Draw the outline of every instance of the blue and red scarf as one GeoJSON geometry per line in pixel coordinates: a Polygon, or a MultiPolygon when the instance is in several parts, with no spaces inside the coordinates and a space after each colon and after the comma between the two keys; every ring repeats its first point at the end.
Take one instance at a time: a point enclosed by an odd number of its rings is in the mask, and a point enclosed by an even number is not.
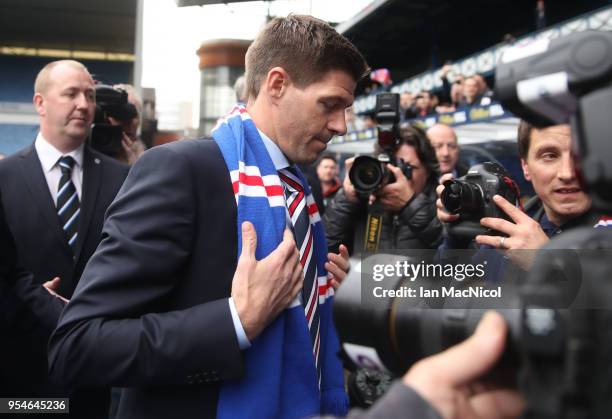
{"type": "MultiPolygon", "coordinates": [[[[217,418],[301,418],[321,414],[346,415],[348,408],[348,400],[344,389],[343,370],[338,356],[339,344],[333,324],[332,313],[333,291],[324,267],[327,251],[324,231],[317,208],[303,174],[298,173],[306,192],[311,226],[314,237],[314,255],[317,264],[318,298],[320,318],[320,342],[314,354],[303,305],[297,301],[284,311],[252,343],[251,347],[245,350],[246,371],[242,379],[224,382],[220,392],[217,411],[217,418]],[[314,356],[318,356],[321,368],[320,383],[314,356]]],[[[237,205],[238,250],[242,248],[241,225],[245,220],[253,223],[257,233],[256,259],[260,260],[272,252],[281,243],[286,223],[286,208],[282,185],[276,170],[258,131],[243,105],[236,105],[230,114],[221,120],[212,132],[213,138],[219,146],[229,171],[237,205]]]]}

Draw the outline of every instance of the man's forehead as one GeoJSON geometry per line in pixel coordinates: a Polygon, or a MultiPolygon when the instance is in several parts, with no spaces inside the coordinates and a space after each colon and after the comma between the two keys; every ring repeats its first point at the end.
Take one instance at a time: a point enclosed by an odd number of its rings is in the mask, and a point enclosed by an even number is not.
{"type": "Polygon", "coordinates": [[[453,131],[449,129],[442,128],[438,128],[428,133],[431,141],[435,143],[439,143],[443,142],[448,143],[456,143],[457,139],[453,131]]]}
{"type": "Polygon", "coordinates": [[[323,94],[326,95],[342,97],[352,102],[354,98],[354,93],[357,83],[350,74],[342,70],[330,70],[323,75],[323,76],[316,84],[320,84],[324,90],[323,94]]]}
{"type": "Polygon", "coordinates": [[[84,83],[91,86],[93,89],[94,82],[89,72],[84,69],[74,67],[67,65],[58,65],[57,67],[53,68],[49,75],[49,80],[51,85],[57,84],[58,85],[62,85],[62,87],[70,85],[79,86],[84,83]]]}
{"type": "Polygon", "coordinates": [[[542,129],[534,129],[531,140],[533,146],[547,143],[550,144],[564,144],[568,143],[571,139],[571,132],[569,126],[555,126],[542,129]]]}

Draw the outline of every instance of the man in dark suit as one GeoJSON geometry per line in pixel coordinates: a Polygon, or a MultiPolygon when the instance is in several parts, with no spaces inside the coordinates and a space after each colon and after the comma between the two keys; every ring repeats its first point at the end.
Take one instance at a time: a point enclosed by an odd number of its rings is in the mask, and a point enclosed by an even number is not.
{"type": "MultiPolygon", "coordinates": [[[[71,297],[86,264],[100,241],[104,213],[114,198],[128,173],[128,167],[93,150],[85,143],[95,112],[94,82],[86,68],[76,61],[64,60],[50,63],[39,72],[35,84],[34,105],[40,117],[40,131],[33,145],[0,162],[0,182],[1,202],[7,223],[15,243],[17,258],[17,265],[31,272],[33,276],[14,281],[6,291],[23,303],[10,309],[23,311],[20,322],[25,323],[23,316],[30,317],[29,325],[11,336],[10,363],[3,365],[3,377],[11,377],[1,390],[3,396],[24,396],[39,397],[66,394],[48,380],[46,356],[46,343],[59,318],[66,300],[71,297]]],[[[108,417],[108,390],[88,391],[74,390],[71,394],[71,416],[76,417],[108,417]]]]}
{"type": "MultiPolygon", "coordinates": [[[[270,323],[293,302],[305,282],[294,239],[288,229],[277,248],[258,261],[254,255],[259,240],[251,223],[237,224],[236,196],[222,150],[215,141],[181,141],[149,150],[136,162],[115,202],[109,208],[101,244],[84,271],[83,279],[63,314],[49,344],[50,374],[73,384],[124,386],[117,416],[124,418],[213,418],[226,412],[217,410],[224,384],[239,379],[254,365],[244,361],[243,349],[258,345],[270,323]],[[238,228],[242,235],[242,247],[238,247],[238,228]]],[[[309,17],[294,16],[273,19],[247,52],[248,123],[259,129],[261,153],[267,152],[277,171],[277,160],[301,165],[313,162],[332,136],[346,132],[344,109],[351,105],[357,80],[368,70],[364,59],[353,46],[326,23],[309,17]]],[[[346,248],[339,254],[329,254],[326,270],[341,281],[348,267],[346,248]]],[[[269,410],[281,409],[286,400],[273,400],[269,410]]],[[[242,412],[246,415],[265,415],[258,411],[242,412]]],[[[302,367],[304,376],[310,373],[309,364],[302,367]]],[[[233,404],[242,409],[244,399],[233,404]]],[[[341,389],[343,394],[342,372],[339,368],[341,389]]],[[[302,313],[302,327],[308,327],[302,313]]],[[[264,363],[261,375],[268,372],[264,363]]],[[[304,399],[299,392],[293,398],[304,399]]],[[[257,378],[247,374],[246,380],[257,378]]]]}

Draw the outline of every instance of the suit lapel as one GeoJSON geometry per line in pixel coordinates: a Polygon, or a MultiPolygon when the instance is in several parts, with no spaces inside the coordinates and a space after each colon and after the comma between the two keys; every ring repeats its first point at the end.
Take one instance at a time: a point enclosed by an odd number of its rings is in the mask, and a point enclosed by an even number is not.
{"type": "Polygon", "coordinates": [[[43,218],[51,230],[56,232],[56,235],[65,251],[72,257],[72,251],[68,245],[66,236],[61,226],[56,207],[52,197],[38,156],[33,145],[21,154],[21,167],[22,171],[21,176],[25,181],[27,188],[31,194],[36,205],[43,218]]]}
{"type": "Polygon", "coordinates": [[[77,245],[75,252],[75,260],[79,259],[88,231],[96,204],[102,176],[102,161],[93,154],[87,145],[84,147],[83,168],[83,176],[82,189],[81,210],[79,220],[79,229],[77,245]]]}

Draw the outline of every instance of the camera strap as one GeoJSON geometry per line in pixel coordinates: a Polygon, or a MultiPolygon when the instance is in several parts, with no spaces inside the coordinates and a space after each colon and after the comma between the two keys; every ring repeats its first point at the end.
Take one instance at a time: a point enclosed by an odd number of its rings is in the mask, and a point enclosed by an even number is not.
{"type": "Polygon", "coordinates": [[[384,213],[382,206],[377,200],[374,203],[368,206],[368,212],[364,245],[364,253],[375,253],[378,249],[382,225],[382,221],[384,213]]]}

